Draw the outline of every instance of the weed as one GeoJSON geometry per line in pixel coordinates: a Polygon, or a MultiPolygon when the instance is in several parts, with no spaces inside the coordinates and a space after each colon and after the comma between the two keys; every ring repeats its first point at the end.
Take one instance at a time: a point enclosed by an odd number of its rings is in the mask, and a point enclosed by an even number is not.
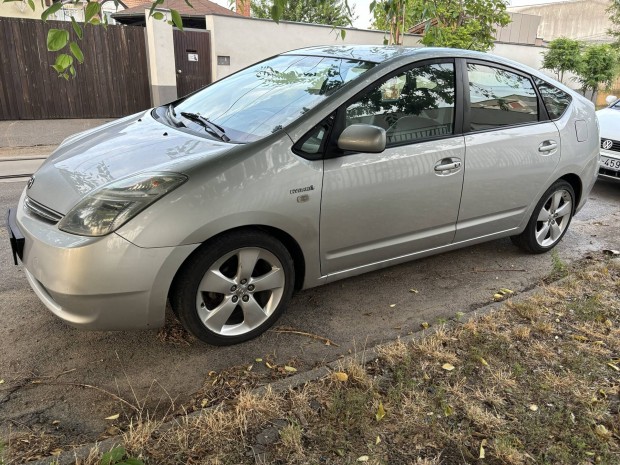
{"type": "Polygon", "coordinates": [[[296,424],[290,424],[279,431],[282,445],[286,452],[290,453],[295,456],[303,456],[302,434],[302,430],[300,426],[296,424]]]}
{"type": "Polygon", "coordinates": [[[553,249],[551,253],[552,267],[551,280],[557,280],[566,277],[568,274],[568,267],[564,261],[560,257],[557,249],[553,249]]]}
{"type": "Polygon", "coordinates": [[[129,456],[126,451],[123,447],[116,447],[102,455],[99,464],[102,465],[145,465],[141,460],[129,456]]]}

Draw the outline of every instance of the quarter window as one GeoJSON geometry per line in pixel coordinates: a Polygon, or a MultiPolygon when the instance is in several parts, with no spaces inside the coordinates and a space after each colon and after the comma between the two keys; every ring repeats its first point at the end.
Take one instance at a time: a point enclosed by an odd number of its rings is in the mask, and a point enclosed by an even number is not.
{"type": "Polygon", "coordinates": [[[567,93],[548,83],[536,77],[535,81],[547,109],[550,118],[553,120],[560,118],[564,113],[570,104],[572,100],[571,96],[567,93]]]}
{"type": "Polygon", "coordinates": [[[390,78],[363,95],[360,99],[348,106],[346,110],[346,126],[353,124],[369,124],[381,127],[386,130],[388,146],[405,144],[425,139],[453,134],[454,130],[455,82],[454,65],[450,63],[419,66],[390,78]]]}
{"type": "Polygon", "coordinates": [[[530,79],[505,70],[488,66],[469,63],[468,68],[470,95],[470,115],[471,131],[494,129],[500,127],[538,122],[538,98],[530,79]]]}

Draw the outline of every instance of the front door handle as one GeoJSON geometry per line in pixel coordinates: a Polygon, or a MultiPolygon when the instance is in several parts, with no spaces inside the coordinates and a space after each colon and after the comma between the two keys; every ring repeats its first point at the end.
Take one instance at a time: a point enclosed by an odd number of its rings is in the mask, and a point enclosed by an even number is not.
{"type": "Polygon", "coordinates": [[[450,159],[444,159],[439,162],[434,166],[434,171],[438,173],[444,173],[450,171],[456,170],[460,168],[462,164],[461,160],[449,158],[450,159]]]}
{"type": "Polygon", "coordinates": [[[538,151],[542,153],[547,153],[557,149],[558,148],[558,144],[554,141],[553,140],[549,140],[544,142],[539,145],[538,151]]]}

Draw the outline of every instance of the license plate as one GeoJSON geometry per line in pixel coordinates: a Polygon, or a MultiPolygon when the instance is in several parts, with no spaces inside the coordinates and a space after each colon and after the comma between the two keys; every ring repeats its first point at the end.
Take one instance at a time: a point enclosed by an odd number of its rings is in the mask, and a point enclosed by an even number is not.
{"type": "Polygon", "coordinates": [[[608,169],[610,169],[616,171],[620,171],[620,159],[616,159],[610,158],[603,156],[601,156],[601,162],[600,160],[601,165],[608,169]]]}

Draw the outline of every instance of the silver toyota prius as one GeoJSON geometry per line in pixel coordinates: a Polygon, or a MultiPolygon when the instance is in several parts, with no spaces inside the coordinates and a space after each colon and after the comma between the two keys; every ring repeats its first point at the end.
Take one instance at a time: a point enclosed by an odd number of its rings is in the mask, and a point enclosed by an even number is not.
{"type": "Polygon", "coordinates": [[[507,236],[529,253],[546,253],[562,239],[574,214],[582,208],[597,177],[600,139],[594,106],[580,95],[537,71],[493,55],[462,50],[368,46],[332,46],[291,51],[260,62],[170,104],[133,115],[66,139],[31,178],[16,207],[7,213],[13,257],[20,259],[31,287],[47,308],[70,325],[102,331],[163,326],[167,300],[183,325],[200,340],[217,345],[237,344],[263,333],[284,312],[293,292],[421,257],[507,236]]]}

